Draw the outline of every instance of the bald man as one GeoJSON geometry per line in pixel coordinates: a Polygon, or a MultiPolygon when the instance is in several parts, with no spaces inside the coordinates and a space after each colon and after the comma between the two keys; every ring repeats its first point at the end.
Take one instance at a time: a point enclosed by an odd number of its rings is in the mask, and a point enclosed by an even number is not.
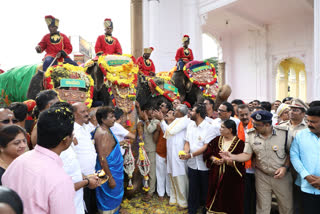
{"type": "Polygon", "coordinates": [[[10,125],[15,124],[19,121],[17,120],[16,120],[12,111],[6,108],[0,108],[0,128],[5,125],[10,125]]]}
{"type": "MultiPolygon", "coordinates": [[[[78,102],[72,105],[74,109],[74,116],[75,120],[74,127],[74,135],[77,140],[78,144],[74,145],[74,150],[77,156],[77,158],[80,164],[82,174],[85,176],[95,173],[95,169],[97,153],[96,152],[95,147],[91,140],[91,135],[86,124],[90,123],[89,122],[89,112],[87,107],[84,103],[78,102]]],[[[84,188],[84,200],[89,214],[90,213],[95,213],[97,210],[96,206],[95,193],[95,189],[84,188]]]]}

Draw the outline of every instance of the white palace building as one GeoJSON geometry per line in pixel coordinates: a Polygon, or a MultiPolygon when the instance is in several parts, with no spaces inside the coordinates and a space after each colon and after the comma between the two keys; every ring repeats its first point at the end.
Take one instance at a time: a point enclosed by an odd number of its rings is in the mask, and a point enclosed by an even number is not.
{"type": "Polygon", "coordinates": [[[217,42],[219,57],[220,82],[231,85],[233,91],[230,99],[240,98],[247,102],[255,99],[272,101],[289,96],[298,97],[309,102],[316,99],[320,100],[320,0],[131,0],[132,42],[133,54],[141,52],[142,48],[151,46],[156,48],[151,57],[156,65],[157,71],[168,71],[176,64],[174,59],[176,51],[181,45],[182,36],[186,34],[190,36],[191,42],[190,47],[193,51],[196,60],[203,60],[202,34],[206,34],[217,42]]]}

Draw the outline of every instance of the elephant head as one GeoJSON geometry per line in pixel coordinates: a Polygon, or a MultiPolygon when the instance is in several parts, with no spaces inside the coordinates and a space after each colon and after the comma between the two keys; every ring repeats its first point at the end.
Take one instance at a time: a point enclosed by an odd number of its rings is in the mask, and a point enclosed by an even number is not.
{"type": "Polygon", "coordinates": [[[108,90],[105,84],[104,83],[104,76],[99,66],[96,62],[95,62],[90,65],[87,68],[86,72],[89,74],[90,74],[94,81],[94,91],[93,102],[98,101],[102,101],[104,105],[108,106],[112,106],[113,105],[111,99],[110,94],[109,96],[108,90]]]}

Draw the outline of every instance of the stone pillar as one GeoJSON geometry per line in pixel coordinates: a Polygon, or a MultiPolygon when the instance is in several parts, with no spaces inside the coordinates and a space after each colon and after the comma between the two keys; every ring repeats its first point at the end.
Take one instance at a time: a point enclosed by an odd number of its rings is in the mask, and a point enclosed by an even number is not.
{"type": "Polygon", "coordinates": [[[159,59],[161,50],[160,43],[160,1],[158,0],[148,0],[148,9],[149,17],[148,15],[149,23],[149,27],[148,25],[149,31],[149,42],[148,46],[150,47],[154,47],[154,51],[151,55],[151,60],[152,58],[157,72],[159,71],[158,68],[159,62],[155,59],[159,59]]]}
{"type": "Polygon", "coordinates": [[[282,100],[284,98],[288,96],[288,78],[285,71],[284,71],[282,67],[279,66],[277,76],[277,84],[276,89],[277,87],[276,94],[276,99],[282,100]]]}
{"type": "Polygon", "coordinates": [[[142,55],[143,47],[143,27],[142,18],[142,0],[131,0],[131,44],[132,50],[131,54],[136,58],[142,55]]]}
{"type": "Polygon", "coordinates": [[[297,96],[297,82],[296,71],[292,68],[289,69],[290,74],[288,79],[288,83],[290,87],[290,92],[289,96],[294,97],[296,98],[297,96]]]}
{"type": "Polygon", "coordinates": [[[218,83],[219,87],[222,87],[225,83],[225,62],[220,62],[222,63],[218,63],[218,83]]]}
{"type": "Polygon", "coordinates": [[[320,1],[314,1],[314,64],[313,79],[311,84],[313,84],[313,100],[320,100],[320,83],[319,85],[320,79],[320,1]]]}
{"type": "Polygon", "coordinates": [[[202,60],[202,32],[200,16],[199,9],[199,1],[197,0],[184,0],[182,1],[183,9],[183,14],[182,12],[183,20],[182,18],[183,26],[182,33],[184,34],[188,34],[190,37],[190,47],[193,51],[193,53],[195,60],[202,60]]]}

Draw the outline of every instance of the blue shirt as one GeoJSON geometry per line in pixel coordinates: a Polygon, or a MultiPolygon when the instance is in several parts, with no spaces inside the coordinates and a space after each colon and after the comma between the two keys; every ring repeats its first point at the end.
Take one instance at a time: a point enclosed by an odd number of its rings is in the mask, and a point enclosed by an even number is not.
{"type": "Polygon", "coordinates": [[[316,189],[311,185],[309,183],[305,178],[306,176],[311,175],[320,176],[320,138],[308,129],[304,129],[297,133],[291,145],[290,156],[291,162],[295,169],[298,173],[298,178],[297,176],[296,184],[300,186],[302,191],[307,193],[312,194],[320,195],[320,190],[316,189]]]}

